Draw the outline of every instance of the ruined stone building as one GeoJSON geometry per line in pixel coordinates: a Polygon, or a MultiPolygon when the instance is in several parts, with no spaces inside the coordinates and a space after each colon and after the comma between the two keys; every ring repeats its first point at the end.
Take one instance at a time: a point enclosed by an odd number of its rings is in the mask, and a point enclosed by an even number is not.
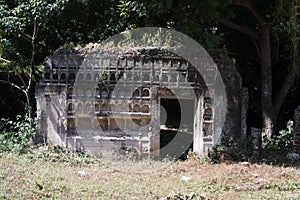
{"type": "Polygon", "coordinates": [[[37,113],[37,130],[35,141],[62,145],[78,150],[86,151],[91,154],[102,156],[112,156],[130,152],[134,152],[141,156],[151,156],[155,157],[164,156],[178,157],[189,149],[201,155],[206,154],[218,141],[213,137],[220,133],[236,135],[241,134],[243,121],[241,117],[241,101],[242,89],[240,76],[234,69],[231,61],[223,51],[212,51],[211,53],[217,65],[205,69],[205,61],[202,62],[204,73],[207,77],[203,77],[189,61],[163,48],[142,48],[122,49],[118,48],[104,49],[98,47],[92,48],[73,48],[65,47],[59,49],[51,56],[46,59],[44,72],[42,78],[36,87],[37,113]],[[226,116],[224,127],[216,123],[216,115],[220,115],[216,100],[212,98],[215,91],[208,90],[208,86],[215,83],[215,74],[218,68],[221,72],[227,94],[222,101],[227,101],[226,116]]]}

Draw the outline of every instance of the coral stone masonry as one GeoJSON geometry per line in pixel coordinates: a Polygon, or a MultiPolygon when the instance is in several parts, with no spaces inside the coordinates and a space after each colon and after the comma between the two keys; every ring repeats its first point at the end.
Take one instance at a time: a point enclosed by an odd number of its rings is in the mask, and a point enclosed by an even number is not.
{"type": "Polygon", "coordinates": [[[59,49],[45,61],[45,69],[42,78],[36,87],[37,113],[37,132],[35,138],[35,143],[47,143],[63,145],[76,150],[85,151],[90,154],[100,156],[118,157],[122,155],[132,153],[140,157],[159,157],[163,156],[178,157],[190,149],[200,155],[204,155],[218,142],[213,136],[221,133],[234,136],[241,135],[241,117],[242,105],[241,101],[242,91],[241,78],[224,51],[216,50],[210,52],[216,64],[207,68],[205,59],[200,62],[206,77],[202,76],[196,68],[185,59],[173,53],[166,48],[156,47],[123,49],[119,48],[101,48],[96,46],[78,48],[64,47],[59,49]],[[212,98],[215,91],[207,89],[209,85],[215,84],[215,76],[216,70],[220,70],[225,86],[226,94],[223,98],[227,103],[227,112],[224,127],[215,123],[216,115],[219,115],[218,103],[212,98]]]}

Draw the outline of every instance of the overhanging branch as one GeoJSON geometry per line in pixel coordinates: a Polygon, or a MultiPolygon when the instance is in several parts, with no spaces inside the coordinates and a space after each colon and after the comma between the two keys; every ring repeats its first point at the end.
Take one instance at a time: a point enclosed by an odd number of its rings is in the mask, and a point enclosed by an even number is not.
{"type": "Polygon", "coordinates": [[[13,87],[14,87],[19,90],[25,93],[26,95],[26,90],[23,89],[19,86],[18,85],[8,81],[2,80],[0,80],[0,82],[10,85],[13,87]]]}
{"type": "Polygon", "coordinates": [[[5,59],[0,57],[0,62],[5,62],[10,63],[11,61],[5,59]]]}
{"type": "Polygon", "coordinates": [[[275,99],[274,106],[274,111],[275,117],[278,116],[280,109],[287,95],[295,80],[296,76],[295,70],[294,72],[292,69],[286,77],[275,99]]]}
{"type": "Polygon", "coordinates": [[[258,42],[254,39],[252,39],[253,42],[256,49],[257,53],[259,57],[260,59],[261,57],[261,53],[258,42]]]}
{"type": "Polygon", "coordinates": [[[258,40],[258,34],[250,29],[244,26],[238,24],[226,19],[220,19],[219,22],[228,27],[229,28],[230,28],[245,34],[252,38],[254,40],[258,40]]]}
{"type": "Polygon", "coordinates": [[[253,14],[260,26],[263,26],[267,24],[268,20],[264,15],[262,15],[260,11],[252,5],[249,1],[241,0],[233,0],[231,4],[234,5],[243,7],[247,9],[253,14]]]}

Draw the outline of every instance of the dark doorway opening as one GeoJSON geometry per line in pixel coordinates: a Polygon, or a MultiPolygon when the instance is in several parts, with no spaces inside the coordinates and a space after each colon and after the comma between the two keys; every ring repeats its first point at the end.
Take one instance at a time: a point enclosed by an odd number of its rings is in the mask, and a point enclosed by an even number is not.
{"type": "Polygon", "coordinates": [[[193,135],[194,113],[194,109],[195,103],[193,99],[188,99],[166,98],[161,98],[160,101],[161,110],[160,115],[160,157],[163,159],[167,158],[172,159],[181,159],[183,160],[187,158],[188,152],[193,150],[193,135]]]}

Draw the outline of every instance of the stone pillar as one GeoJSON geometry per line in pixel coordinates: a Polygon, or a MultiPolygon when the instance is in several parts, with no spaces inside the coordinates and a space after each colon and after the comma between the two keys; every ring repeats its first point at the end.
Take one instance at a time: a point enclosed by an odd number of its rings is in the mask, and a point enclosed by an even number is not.
{"type": "Polygon", "coordinates": [[[241,137],[242,145],[245,149],[246,148],[247,142],[246,143],[247,137],[247,120],[248,102],[249,96],[248,92],[248,88],[243,87],[242,89],[241,104],[241,137]]]}
{"type": "Polygon", "coordinates": [[[262,145],[262,137],[261,130],[253,127],[251,127],[252,144],[252,155],[254,159],[259,159],[260,157],[262,145]]]}
{"type": "Polygon", "coordinates": [[[300,105],[299,107],[295,109],[294,114],[294,128],[293,145],[293,152],[296,153],[300,154],[300,105]]]}
{"type": "Polygon", "coordinates": [[[193,127],[194,131],[193,138],[193,152],[200,156],[204,155],[203,136],[203,128],[202,119],[203,113],[202,115],[203,109],[202,110],[203,104],[203,98],[201,95],[199,98],[195,100],[195,108],[194,123],[193,127]]]}
{"type": "Polygon", "coordinates": [[[42,86],[38,86],[37,84],[35,92],[36,103],[37,101],[36,110],[36,116],[37,114],[35,121],[36,119],[36,133],[33,138],[33,142],[36,144],[40,144],[47,143],[47,131],[48,127],[47,120],[47,96],[44,95],[44,87],[42,86]]]}
{"type": "Polygon", "coordinates": [[[151,123],[149,129],[149,149],[150,157],[155,158],[159,158],[160,154],[160,101],[158,95],[158,87],[154,86],[153,88],[152,86],[152,95],[153,93],[152,100],[151,115],[152,118],[151,123]]]}

